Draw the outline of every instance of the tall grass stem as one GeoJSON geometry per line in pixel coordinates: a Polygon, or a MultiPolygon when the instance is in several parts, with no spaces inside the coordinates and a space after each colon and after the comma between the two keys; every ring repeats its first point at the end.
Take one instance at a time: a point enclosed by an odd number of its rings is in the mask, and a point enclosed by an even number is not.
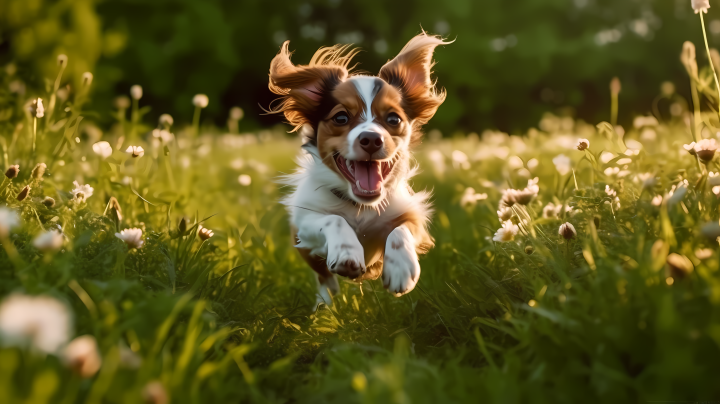
{"type": "MultiPolygon", "coordinates": [[[[701,23],[706,51],[708,58],[710,66],[712,70],[716,87],[718,94],[718,102],[720,106],[720,84],[715,67],[712,60],[708,43],[707,37],[704,20],[704,12],[699,12],[701,23]]],[[[720,117],[720,107],[719,109],[719,119],[720,117]]]]}

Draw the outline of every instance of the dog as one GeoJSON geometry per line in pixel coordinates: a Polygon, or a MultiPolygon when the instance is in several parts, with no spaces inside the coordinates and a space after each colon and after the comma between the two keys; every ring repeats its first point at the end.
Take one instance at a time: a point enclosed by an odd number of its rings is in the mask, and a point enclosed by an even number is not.
{"type": "Polygon", "coordinates": [[[292,192],[281,201],[289,210],[293,241],[301,256],[317,274],[318,303],[332,304],[331,296],[339,292],[338,275],[358,281],[382,278],[384,287],[398,298],[414,289],[420,277],[419,256],[435,245],[428,228],[432,211],[428,192],[414,192],[408,182],[418,169],[411,166],[411,150],[422,138],[422,128],[433,116],[445,99],[446,91],[437,89],[431,78],[434,51],[437,46],[452,43],[423,32],[410,40],[396,57],[386,63],[375,76],[352,72],[351,61],[358,51],[345,44],[319,49],[307,65],[293,65],[287,40],[270,64],[269,89],[281,98],[266,111],[283,115],[295,130],[304,133],[304,155],[298,158],[298,171],[281,178],[280,183],[292,187],[292,192]]]}

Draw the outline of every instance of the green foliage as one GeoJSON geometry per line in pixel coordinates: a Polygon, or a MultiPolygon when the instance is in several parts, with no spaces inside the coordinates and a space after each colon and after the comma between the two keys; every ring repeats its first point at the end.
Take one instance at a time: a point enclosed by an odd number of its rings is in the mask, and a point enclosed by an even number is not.
{"type": "MultiPolygon", "coordinates": [[[[81,118],[95,114],[86,104],[86,87],[36,119],[22,108],[26,100],[4,91],[0,103],[7,116],[0,133],[4,166],[20,164],[20,175],[0,185],[1,206],[20,215],[22,224],[0,238],[0,303],[13,294],[48,295],[66,303],[74,318],[71,336],[92,335],[103,360],[99,371],[82,377],[61,352],[46,355],[4,337],[0,350],[0,402],[157,402],[165,394],[175,403],[246,401],[255,402],[630,402],[710,399],[720,396],[714,380],[720,361],[720,288],[717,245],[718,200],[711,189],[718,185],[716,161],[703,166],[681,146],[692,139],[681,116],[656,125],[651,118],[621,136],[610,124],[593,125],[547,114],[536,129],[515,138],[495,131],[453,140],[429,139],[415,154],[424,172],[414,180],[416,189],[433,188],[436,212],[431,231],[438,246],[420,261],[424,272],[415,291],[398,299],[383,291],[381,282],[343,283],[332,307],[315,306],[313,274],[292,247],[286,213],[277,202],[282,192],[272,179],[293,169],[300,143],[273,132],[237,135],[186,127],[170,135],[141,120],[142,110],[114,112],[115,123],[106,133],[81,118]],[[496,209],[506,187],[521,189],[536,176],[540,192],[529,205],[514,204],[509,225],[521,228],[510,242],[493,242],[493,234],[500,225],[496,209]],[[35,237],[50,229],[61,229],[66,238],[59,250],[39,250],[35,237]],[[141,228],[144,246],[134,249],[115,235],[120,229],[141,228]],[[557,231],[563,222],[573,223],[578,235],[566,240],[557,231]],[[104,158],[92,146],[105,140],[114,151],[104,158]],[[122,151],[131,145],[144,147],[144,155],[135,159],[122,151]],[[33,178],[31,168],[42,161],[48,165],[44,176],[33,178]],[[582,152],[573,149],[579,137],[589,139],[590,148],[582,152]],[[199,236],[201,226],[214,230],[214,236],[204,241],[199,236]],[[82,197],[74,190],[84,183],[94,187],[82,197]],[[29,184],[30,196],[19,202],[16,197],[29,184]],[[47,195],[56,201],[51,208],[42,203],[47,195]]],[[[51,88],[35,92],[47,101],[58,94],[51,88]]],[[[715,116],[703,115],[703,122],[714,122],[715,116]]],[[[2,76],[4,87],[14,78],[2,76]]]]}
{"type": "MultiPolygon", "coordinates": [[[[146,88],[146,101],[153,105],[155,117],[165,111],[190,118],[192,106],[188,100],[196,93],[208,94],[211,101],[205,117],[224,125],[228,108],[236,104],[247,110],[246,130],[278,122],[280,118],[263,116],[259,104],[266,108],[273,98],[267,89],[267,69],[281,42],[289,38],[297,63],[307,63],[318,48],[341,42],[353,42],[367,51],[357,57],[360,69],[375,72],[422,28],[431,33],[444,35],[457,41],[436,51],[438,84],[448,90],[448,98],[430,125],[450,134],[458,130],[470,132],[489,127],[518,131],[535,124],[547,109],[571,106],[577,116],[589,121],[607,120],[608,82],[617,75],[623,82],[621,123],[628,123],[635,113],[646,113],[663,80],[685,83],[678,57],[684,38],[700,44],[703,38],[689,1],[623,0],[524,0],[515,2],[454,0],[440,2],[424,0],[393,2],[373,0],[244,1],[124,0],[100,2],[84,1],[8,0],[0,5],[0,34],[6,45],[0,53],[0,62],[14,61],[28,68],[25,80],[42,85],[42,78],[52,76],[55,55],[66,52],[74,62],[72,84],[79,85],[82,72],[95,71],[99,83],[94,94],[96,108],[108,116],[115,95],[138,83],[146,88]]],[[[708,16],[711,47],[719,40],[720,30],[712,9],[708,16]]]]}

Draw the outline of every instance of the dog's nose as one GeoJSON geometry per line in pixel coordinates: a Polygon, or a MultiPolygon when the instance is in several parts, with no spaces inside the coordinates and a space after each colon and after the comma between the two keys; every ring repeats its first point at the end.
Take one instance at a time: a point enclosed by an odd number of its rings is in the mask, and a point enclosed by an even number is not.
{"type": "Polygon", "coordinates": [[[379,133],[375,132],[368,131],[366,132],[362,132],[359,137],[359,141],[362,148],[364,150],[371,155],[379,150],[383,147],[383,137],[379,133]]]}

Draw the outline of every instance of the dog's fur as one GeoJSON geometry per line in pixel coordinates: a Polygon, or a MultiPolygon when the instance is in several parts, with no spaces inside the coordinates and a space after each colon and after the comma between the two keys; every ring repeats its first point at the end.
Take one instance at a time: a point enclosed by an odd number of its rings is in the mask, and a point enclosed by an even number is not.
{"type": "Polygon", "coordinates": [[[335,274],[358,280],[382,278],[386,288],[397,297],[414,289],[420,274],[418,256],[434,245],[427,229],[431,212],[426,191],[414,193],[408,182],[416,170],[410,166],[411,147],[420,142],[422,126],[429,121],[445,98],[445,92],[437,90],[431,78],[432,56],[436,46],[451,43],[423,32],[409,41],[397,56],[382,67],[377,77],[351,73],[350,62],[357,52],[348,46],[335,46],[318,50],[308,65],[292,65],[287,41],[283,44],[280,53],[271,61],[269,89],[282,97],[268,112],[283,113],[295,130],[305,132],[305,153],[298,161],[300,168],[294,173],[283,178],[281,182],[295,189],[283,201],[290,213],[293,239],[301,255],[318,274],[319,301],[331,304],[330,294],[338,293],[339,287],[335,274]]]}

